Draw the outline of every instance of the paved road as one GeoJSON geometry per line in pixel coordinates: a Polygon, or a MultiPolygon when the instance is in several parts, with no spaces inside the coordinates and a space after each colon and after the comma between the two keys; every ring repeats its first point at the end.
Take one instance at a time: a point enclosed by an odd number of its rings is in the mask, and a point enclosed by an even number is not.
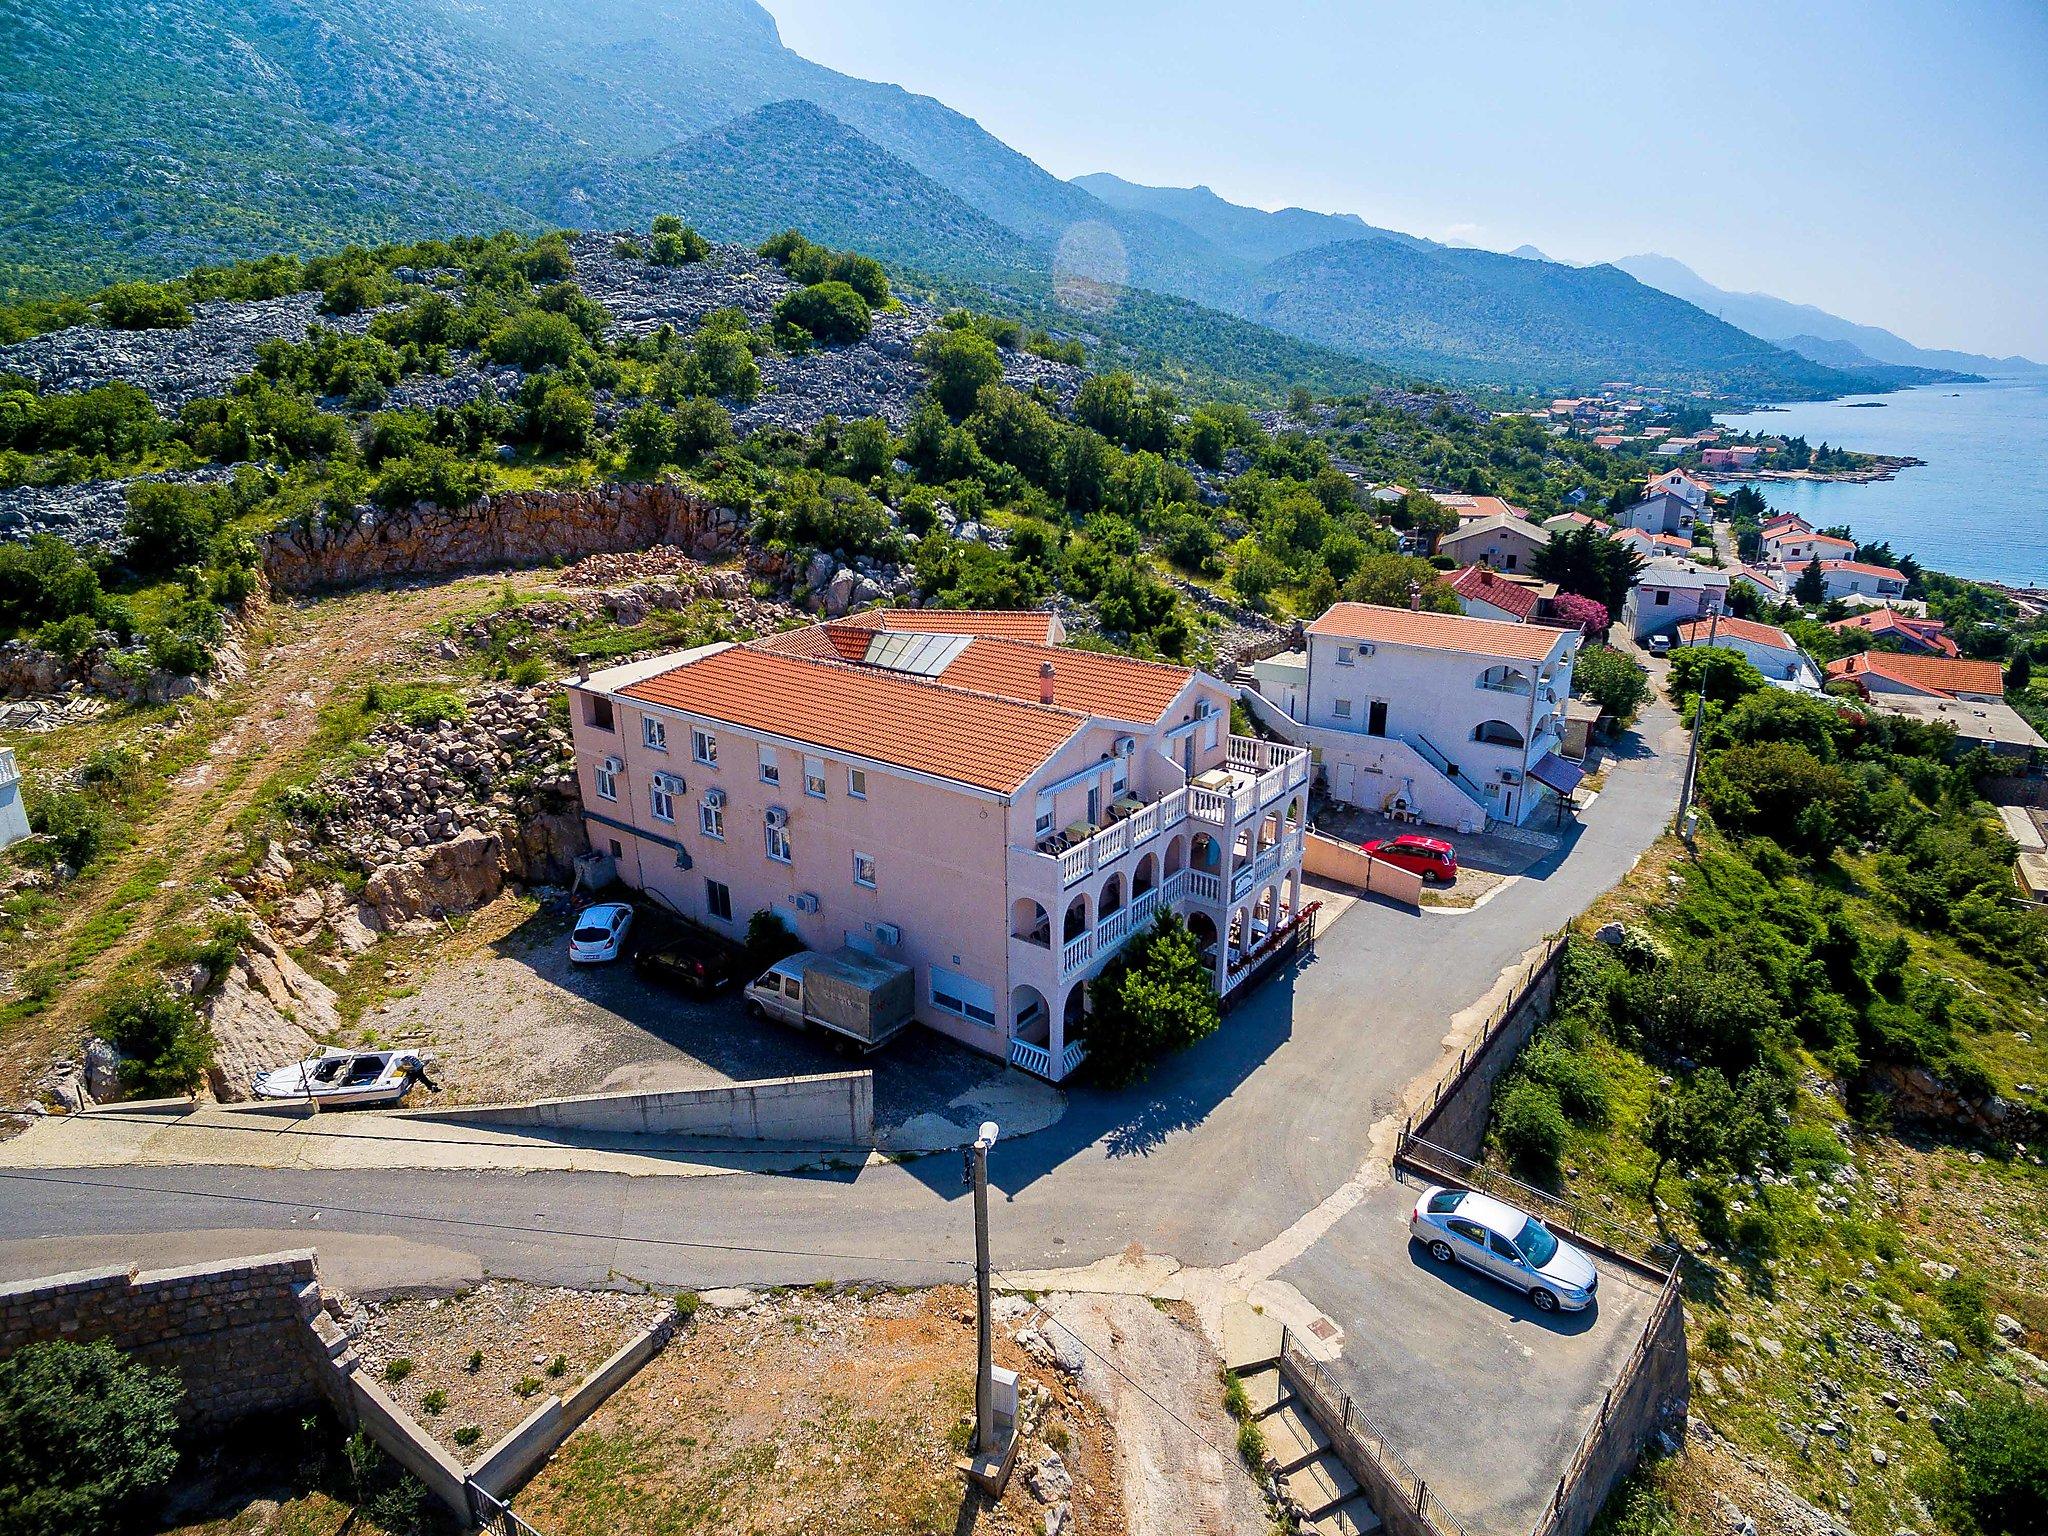
{"type": "MultiPolygon", "coordinates": [[[[1194,1267],[1222,1267],[1274,1241],[1373,1162],[1371,1130],[1438,1061],[1450,1020],[1481,997],[1528,951],[1620,878],[1672,814],[1679,759],[1672,713],[1656,704],[1569,844],[1474,913],[1413,912],[1364,901],[1349,906],[1321,938],[1314,957],[1272,981],[1228,1018],[1219,1034],[1164,1065],[1142,1089],[1114,1095],[1077,1090],[1057,1126],[998,1147],[991,1161],[996,1262],[1007,1270],[1083,1265],[1136,1244],[1194,1267]]],[[[53,1262],[158,1262],[169,1246],[189,1258],[198,1231],[229,1252],[317,1241],[339,1261],[336,1280],[362,1288],[494,1274],[578,1286],[629,1278],[669,1287],[874,1276],[909,1283],[957,1277],[971,1244],[957,1161],[945,1155],[847,1173],[676,1179],[553,1173],[314,1172],[204,1168],[0,1173],[0,1279],[47,1272],[53,1262]]],[[[1410,1327],[1405,1310],[1471,1302],[1434,1274],[1423,1283],[1360,1256],[1402,1246],[1361,1207],[1297,1260],[1290,1274],[1309,1301],[1345,1325],[1354,1351],[1377,1330],[1410,1327]]],[[[1456,1315],[1430,1325],[1447,1350],[1430,1356],[1439,1370],[1467,1373],[1461,1402],[1484,1409],[1491,1361],[1459,1348],[1456,1315]]],[[[1444,1397],[1422,1373],[1389,1371],[1388,1385],[1423,1394],[1411,1416],[1444,1397]]],[[[1503,1435],[1531,1435],[1531,1426],[1489,1414],[1466,1424],[1466,1447],[1496,1424],[1503,1435]]],[[[1565,1433],[1583,1401],[1552,1405],[1565,1433]]],[[[1559,1386],[1583,1399],[1586,1371],[1559,1386]]]]}

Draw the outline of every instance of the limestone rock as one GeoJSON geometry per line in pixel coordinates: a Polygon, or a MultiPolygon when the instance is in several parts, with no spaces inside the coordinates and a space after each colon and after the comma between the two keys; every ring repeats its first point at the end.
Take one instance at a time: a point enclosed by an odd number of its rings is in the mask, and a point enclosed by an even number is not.
{"type": "Polygon", "coordinates": [[[208,1073],[215,1096],[225,1102],[247,1098],[251,1079],[260,1071],[303,1059],[318,1052],[320,1039],[332,1035],[341,1026],[334,992],[297,963],[262,922],[254,922],[250,935],[216,988],[199,1006],[214,1036],[214,1062],[208,1073]]]}

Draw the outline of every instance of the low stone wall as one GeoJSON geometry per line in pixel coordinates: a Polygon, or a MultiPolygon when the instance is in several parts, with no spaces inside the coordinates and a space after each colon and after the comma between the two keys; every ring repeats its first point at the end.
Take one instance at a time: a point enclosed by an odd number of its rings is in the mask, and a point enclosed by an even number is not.
{"type": "Polygon", "coordinates": [[[821,1075],[755,1080],[699,1089],[662,1092],[597,1094],[506,1104],[399,1111],[406,1118],[524,1129],[709,1137],[785,1142],[814,1147],[868,1147],[874,1144],[873,1074],[869,1070],[821,1075]]]}
{"type": "Polygon", "coordinates": [[[1423,876],[1369,855],[1361,849],[1312,830],[1305,836],[1304,871],[1319,878],[1347,885],[1370,894],[1383,895],[1419,909],[1424,886],[1423,876]]]}
{"type": "Polygon", "coordinates": [[[289,526],[275,530],[265,539],[264,569],[274,591],[302,592],[378,579],[524,566],[668,544],[706,560],[731,558],[743,550],[741,515],[684,486],[658,482],[596,486],[581,490],[513,492],[490,496],[456,509],[423,503],[397,513],[363,508],[350,520],[289,526]]]}
{"type": "Polygon", "coordinates": [[[1548,1017],[1557,988],[1563,949],[1562,941],[1553,941],[1544,957],[1530,967],[1510,997],[1434,1092],[1431,1104],[1409,1128],[1413,1135],[1464,1158],[1477,1159],[1483,1148],[1494,1091],[1527,1044],[1538,1024],[1548,1017]]]}
{"type": "Polygon", "coordinates": [[[123,1267],[92,1269],[0,1286],[0,1356],[31,1343],[62,1339],[83,1343],[105,1339],[154,1368],[173,1372],[183,1384],[182,1422],[210,1428],[253,1414],[303,1408],[320,1397],[320,1358],[308,1329],[323,1304],[311,1250],[295,1250],[255,1258],[140,1272],[123,1267]]]}

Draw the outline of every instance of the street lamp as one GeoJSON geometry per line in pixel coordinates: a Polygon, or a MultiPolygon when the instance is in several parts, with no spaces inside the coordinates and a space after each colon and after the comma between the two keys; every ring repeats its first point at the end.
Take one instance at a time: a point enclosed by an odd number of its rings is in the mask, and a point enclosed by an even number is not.
{"type": "Polygon", "coordinates": [[[994,1400],[987,1164],[988,1154],[998,1139],[999,1127],[993,1120],[983,1122],[968,1152],[967,1181],[972,1185],[976,1241],[977,1313],[976,1437],[974,1451],[989,1456],[998,1452],[994,1422],[994,1400]]]}

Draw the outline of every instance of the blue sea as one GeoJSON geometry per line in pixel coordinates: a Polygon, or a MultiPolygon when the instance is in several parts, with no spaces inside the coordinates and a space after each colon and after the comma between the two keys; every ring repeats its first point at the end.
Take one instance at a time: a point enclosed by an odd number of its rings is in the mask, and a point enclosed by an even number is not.
{"type": "Polygon", "coordinates": [[[1774,510],[1799,514],[1816,528],[1847,523],[1860,541],[1888,541],[1899,554],[1912,554],[1926,567],[1960,576],[2048,586],[2048,378],[2008,378],[1975,385],[1941,385],[1722,416],[1722,424],[1733,429],[1792,435],[1861,451],[1913,456],[1927,461],[1883,482],[1753,482],[1774,510]]]}

